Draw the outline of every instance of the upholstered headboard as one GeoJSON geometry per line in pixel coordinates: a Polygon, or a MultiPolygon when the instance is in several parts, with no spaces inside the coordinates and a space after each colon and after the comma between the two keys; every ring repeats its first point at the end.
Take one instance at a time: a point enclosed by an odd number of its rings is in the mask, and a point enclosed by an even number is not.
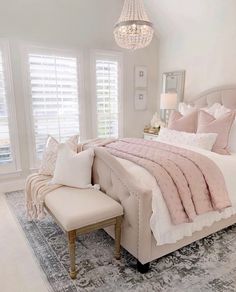
{"type": "Polygon", "coordinates": [[[214,88],[203,92],[195,98],[194,99],[189,102],[199,108],[207,106],[210,106],[215,103],[219,103],[230,109],[236,109],[236,85],[229,85],[227,86],[223,86],[214,88]]]}

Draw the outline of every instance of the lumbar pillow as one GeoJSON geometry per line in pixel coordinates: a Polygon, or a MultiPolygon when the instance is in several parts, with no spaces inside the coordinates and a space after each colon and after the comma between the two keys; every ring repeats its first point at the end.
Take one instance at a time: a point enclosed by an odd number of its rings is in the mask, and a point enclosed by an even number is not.
{"type": "MultiPolygon", "coordinates": [[[[39,169],[39,174],[51,176],[53,176],[56,163],[58,149],[59,143],[56,139],[51,136],[49,136],[47,140],[42,160],[41,165],[39,169]]],[[[66,142],[66,143],[70,148],[73,151],[77,153],[78,149],[78,141],[79,137],[80,136],[76,135],[69,138],[66,142]]]]}
{"type": "Polygon", "coordinates": [[[197,133],[217,133],[218,135],[215,143],[213,147],[213,152],[220,153],[218,154],[228,155],[230,154],[228,148],[229,135],[231,130],[232,125],[235,119],[235,114],[234,112],[230,112],[223,115],[219,118],[217,119],[213,116],[203,111],[199,111],[199,115],[197,133]]]}
{"type": "Polygon", "coordinates": [[[162,128],[159,133],[158,137],[158,141],[163,142],[174,144],[179,144],[193,146],[203,149],[211,151],[213,146],[215,143],[217,138],[217,134],[215,133],[199,134],[182,132],[168,129],[169,128],[162,128]]]}
{"type": "Polygon", "coordinates": [[[173,111],[170,116],[168,124],[168,128],[174,130],[179,131],[192,133],[196,133],[197,126],[198,112],[196,111],[190,113],[185,116],[184,116],[180,113],[177,111],[173,111]]]}
{"type": "Polygon", "coordinates": [[[69,148],[67,144],[60,144],[58,148],[58,153],[54,175],[52,181],[53,184],[58,184],[78,188],[86,188],[91,187],[91,173],[94,157],[94,149],[90,148],[86,150],[79,153],[76,153],[69,148]]]}

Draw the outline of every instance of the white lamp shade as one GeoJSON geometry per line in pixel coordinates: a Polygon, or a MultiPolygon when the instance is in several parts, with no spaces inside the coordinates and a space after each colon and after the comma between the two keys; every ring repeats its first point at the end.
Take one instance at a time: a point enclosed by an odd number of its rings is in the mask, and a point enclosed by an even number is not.
{"type": "Polygon", "coordinates": [[[175,93],[163,93],[162,95],[161,93],[160,109],[167,110],[169,110],[176,109],[177,105],[177,94],[175,93]]]}

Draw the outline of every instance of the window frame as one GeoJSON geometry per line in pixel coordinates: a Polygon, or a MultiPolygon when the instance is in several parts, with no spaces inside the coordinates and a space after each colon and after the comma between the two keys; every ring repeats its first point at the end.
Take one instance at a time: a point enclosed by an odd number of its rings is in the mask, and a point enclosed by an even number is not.
{"type": "Polygon", "coordinates": [[[84,120],[84,90],[83,67],[83,60],[81,51],[70,49],[61,49],[49,47],[39,46],[34,45],[30,44],[23,44],[21,47],[23,64],[22,65],[24,80],[23,84],[24,84],[25,107],[27,127],[27,131],[29,152],[30,170],[34,171],[38,169],[41,161],[37,158],[35,138],[34,127],[34,121],[32,107],[31,83],[30,78],[29,54],[41,54],[58,56],[67,57],[72,57],[77,59],[77,72],[78,76],[77,80],[78,86],[78,95],[79,117],[79,123],[80,137],[85,135],[86,130],[84,120]]]}
{"type": "Polygon", "coordinates": [[[119,76],[118,81],[118,137],[122,139],[124,131],[123,126],[123,98],[124,94],[123,89],[123,55],[122,53],[117,51],[97,50],[92,50],[90,54],[91,70],[91,80],[92,102],[92,128],[93,138],[97,138],[98,134],[97,123],[98,122],[97,115],[97,107],[96,84],[96,62],[97,58],[104,58],[104,60],[117,61],[118,63],[119,76]]]}
{"type": "Polygon", "coordinates": [[[11,57],[10,50],[10,46],[8,40],[4,39],[0,39],[0,49],[2,53],[4,68],[5,72],[4,73],[5,84],[6,90],[6,99],[8,110],[8,121],[9,135],[11,148],[12,162],[4,165],[0,165],[0,177],[3,177],[14,174],[18,174],[22,171],[21,166],[19,146],[18,131],[17,123],[16,108],[14,90],[14,86],[12,72],[11,57]]]}

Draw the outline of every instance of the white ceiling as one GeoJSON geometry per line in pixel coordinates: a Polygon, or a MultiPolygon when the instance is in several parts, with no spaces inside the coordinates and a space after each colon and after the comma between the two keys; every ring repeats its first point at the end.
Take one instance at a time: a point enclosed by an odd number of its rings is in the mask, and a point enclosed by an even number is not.
{"type": "Polygon", "coordinates": [[[201,30],[213,30],[222,29],[222,26],[232,28],[233,25],[236,29],[236,0],[144,0],[150,17],[152,21],[155,25],[156,31],[159,36],[163,36],[174,33],[189,33],[201,30]]]}

